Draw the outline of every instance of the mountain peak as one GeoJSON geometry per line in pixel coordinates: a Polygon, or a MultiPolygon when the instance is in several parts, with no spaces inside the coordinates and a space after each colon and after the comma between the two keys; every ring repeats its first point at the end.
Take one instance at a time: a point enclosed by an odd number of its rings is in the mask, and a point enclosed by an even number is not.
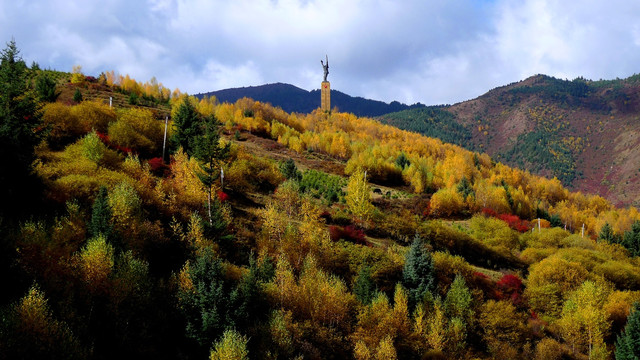
{"type": "MultiPolygon", "coordinates": [[[[309,113],[316,109],[320,106],[320,89],[308,91],[287,83],[273,83],[263,85],[235,88],[225,89],[196,95],[197,97],[214,96],[221,102],[235,103],[239,99],[246,97],[259,101],[268,103],[281,108],[286,112],[309,113]]],[[[352,113],[358,116],[376,117],[387,113],[425,106],[419,103],[410,106],[396,101],[390,103],[351,96],[342,92],[332,89],[331,94],[332,107],[337,107],[340,111],[352,113]]]]}

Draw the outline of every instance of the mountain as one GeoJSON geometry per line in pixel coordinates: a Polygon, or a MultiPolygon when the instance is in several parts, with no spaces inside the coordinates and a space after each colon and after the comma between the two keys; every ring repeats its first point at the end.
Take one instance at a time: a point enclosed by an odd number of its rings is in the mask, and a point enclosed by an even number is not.
{"type": "Polygon", "coordinates": [[[496,160],[546,176],[555,176],[571,189],[598,194],[619,205],[640,204],[640,190],[640,120],[640,74],[624,79],[592,81],[579,78],[572,81],[558,79],[543,75],[536,75],[525,80],[494,89],[475,99],[449,106],[431,107],[415,109],[384,115],[379,118],[382,122],[458,144],[477,151],[486,152],[496,160]]]}
{"type": "MultiPolygon", "coordinates": [[[[239,99],[246,97],[282,108],[285,112],[309,113],[320,106],[320,90],[308,91],[289,84],[277,83],[258,86],[225,89],[196,95],[195,97],[214,96],[221,102],[235,103],[239,99]]],[[[358,116],[367,116],[372,117],[413,108],[425,107],[421,104],[407,105],[395,101],[390,103],[351,96],[336,90],[331,90],[331,105],[343,112],[353,113],[358,116]]]]}

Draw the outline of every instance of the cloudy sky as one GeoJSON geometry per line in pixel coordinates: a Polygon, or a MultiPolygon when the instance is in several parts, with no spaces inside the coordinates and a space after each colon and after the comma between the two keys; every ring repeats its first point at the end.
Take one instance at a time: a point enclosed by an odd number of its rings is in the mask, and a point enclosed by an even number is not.
{"type": "Polygon", "coordinates": [[[319,88],[323,73],[320,61],[328,53],[332,88],[352,95],[387,101],[431,104],[454,103],[477,97],[489,90],[540,73],[571,79],[581,76],[591,79],[625,78],[640,71],[640,1],[636,0],[350,0],[47,0],[0,0],[0,41],[5,43],[14,38],[26,62],[36,61],[44,68],[70,71],[74,64],[82,65],[85,74],[97,76],[101,71],[114,70],[143,82],[154,76],[167,87],[192,94],[232,87],[251,86],[277,82],[289,83],[308,90],[319,88]]]}

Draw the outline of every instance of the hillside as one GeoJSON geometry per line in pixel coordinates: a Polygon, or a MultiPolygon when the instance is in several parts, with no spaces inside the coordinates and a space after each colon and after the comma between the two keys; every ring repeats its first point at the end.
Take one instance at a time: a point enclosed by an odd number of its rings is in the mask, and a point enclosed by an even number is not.
{"type": "MultiPolygon", "coordinates": [[[[32,88],[25,78],[26,64],[13,60],[0,62],[0,82],[14,93],[0,93],[0,148],[6,156],[0,186],[0,271],[5,281],[0,297],[0,355],[9,358],[108,359],[115,358],[220,359],[230,354],[239,359],[407,359],[446,358],[607,359],[634,345],[632,335],[640,331],[635,304],[640,298],[640,213],[634,208],[617,208],[600,197],[567,191],[558,180],[551,180],[493,161],[489,156],[341,111],[292,114],[265,103],[244,98],[234,103],[219,103],[177,95],[168,99],[173,115],[168,136],[170,157],[162,158],[164,123],[150,108],[126,103],[109,107],[101,97],[111,92],[134,92],[103,83],[95,101],[34,98],[52,90],[88,94],[93,80],[77,75],[52,86],[32,88]]],[[[141,97],[168,111],[152,93],[142,90],[141,97]]],[[[431,111],[430,116],[443,120],[447,115],[431,111]]],[[[44,73],[31,69],[37,79],[44,73]]]]}
{"type": "MultiPolygon", "coordinates": [[[[196,95],[199,99],[205,96],[214,96],[221,102],[233,103],[244,97],[271,104],[281,108],[287,112],[309,113],[319,107],[320,90],[307,91],[289,84],[277,83],[264,85],[220,90],[196,95]]],[[[381,101],[371,100],[360,97],[354,97],[333,89],[331,89],[331,105],[340,111],[351,113],[360,116],[377,116],[391,112],[394,112],[416,107],[424,107],[420,103],[409,106],[398,102],[386,103],[381,101]]]]}
{"type": "Polygon", "coordinates": [[[385,115],[380,118],[382,122],[459,144],[473,150],[486,152],[497,160],[513,166],[521,167],[544,176],[555,176],[571,189],[602,195],[614,203],[622,205],[640,204],[640,183],[637,178],[640,171],[640,99],[640,76],[634,76],[624,80],[602,81],[591,81],[580,79],[569,81],[538,75],[519,82],[495,89],[476,99],[449,106],[434,108],[440,115],[438,122],[433,122],[434,117],[418,109],[385,115]],[[422,124],[430,121],[426,131],[422,124]]]}

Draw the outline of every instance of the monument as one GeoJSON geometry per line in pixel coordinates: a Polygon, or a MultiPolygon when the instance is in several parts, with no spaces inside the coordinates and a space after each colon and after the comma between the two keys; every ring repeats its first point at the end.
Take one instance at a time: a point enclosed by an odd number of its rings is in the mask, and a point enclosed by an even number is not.
{"type": "Polygon", "coordinates": [[[328,57],[326,54],[326,65],[321,59],[321,63],[323,67],[324,73],[324,80],[321,84],[321,109],[324,111],[331,111],[330,96],[330,82],[326,80],[329,73],[329,68],[328,57]]]}

